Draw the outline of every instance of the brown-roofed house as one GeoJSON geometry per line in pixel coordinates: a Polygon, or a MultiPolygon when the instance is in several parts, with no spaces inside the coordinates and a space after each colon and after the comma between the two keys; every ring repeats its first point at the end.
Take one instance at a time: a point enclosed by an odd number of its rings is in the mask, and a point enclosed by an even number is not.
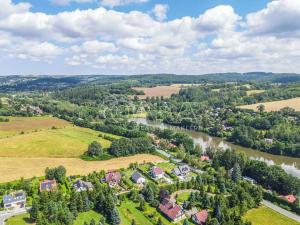
{"type": "Polygon", "coordinates": [[[164,177],[164,173],[163,169],[159,168],[161,167],[153,166],[150,170],[150,175],[155,179],[160,179],[164,177]]]}
{"type": "Polygon", "coordinates": [[[195,213],[197,214],[192,215],[192,219],[195,223],[199,225],[203,225],[205,224],[208,217],[208,211],[206,210],[202,210],[202,211],[195,213]]]}
{"type": "Polygon", "coordinates": [[[183,209],[178,205],[174,203],[169,199],[164,199],[160,205],[159,204],[159,209],[170,221],[177,222],[181,220],[185,217],[183,209]]]}
{"type": "Polygon", "coordinates": [[[56,190],[57,186],[57,184],[56,180],[45,180],[40,182],[40,186],[39,188],[40,192],[47,191],[49,192],[50,191],[56,190]]]}
{"type": "Polygon", "coordinates": [[[108,172],[107,174],[106,172],[105,178],[105,182],[109,184],[109,186],[113,187],[114,186],[115,186],[119,184],[121,180],[121,176],[120,172],[108,172]]]}

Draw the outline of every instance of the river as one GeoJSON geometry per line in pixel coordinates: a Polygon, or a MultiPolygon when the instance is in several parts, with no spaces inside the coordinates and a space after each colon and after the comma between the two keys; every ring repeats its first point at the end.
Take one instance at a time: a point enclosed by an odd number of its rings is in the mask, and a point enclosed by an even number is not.
{"type": "Polygon", "coordinates": [[[230,148],[235,149],[240,152],[243,152],[252,159],[266,162],[269,165],[279,165],[288,173],[300,178],[300,158],[296,158],[283,156],[274,155],[267,153],[262,152],[230,143],[221,138],[213,137],[201,132],[193,131],[170,125],[165,124],[160,122],[155,122],[142,118],[135,118],[129,120],[138,123],[158,127],[162,129],[168,128],[185,133],[192,137],[195,143],[200,145],[204,150],[208,147],[218,147],[224,149],[230,148]]]}

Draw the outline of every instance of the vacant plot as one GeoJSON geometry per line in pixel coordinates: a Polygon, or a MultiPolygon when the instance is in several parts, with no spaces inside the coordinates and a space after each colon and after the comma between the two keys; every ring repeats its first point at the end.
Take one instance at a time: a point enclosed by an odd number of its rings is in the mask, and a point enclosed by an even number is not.
{"type": "Polygon", "coordinates": [[[84,153],[87,149],[88,145],[93,141],[98,141],[105,148],[109,147],[111,143],[110,141],[103,139],[99,137],[100,132],[94,131],[90,129],[78,127],[74,126],[75,127],[69,127],[58,129],[53,129],[38,131],[16,136],[12,136],[7,138],[0,139],[0,157],[78,157],[84,153]]]}
{"type": "Polygon", "coordinates": [[[284,100],[276,101],[260,103],[248,105],[239,106],[239,108],[246,109],[251,109],[257,111],[257,107],[262,104],[263,105],[265,106],[265,110],[268,112],[273,111],[277,111],[281,109],[286,107],[290,107],[296,110],[296,111],[300,111],[300,97],[296,98],[295,98],[284,100]]]}
{"type": "Polygon", "coordinates": [[[9,119],[9,122],[1,122],[0,125],[0,138],[1,138],[9,136],[18,135],[21,133],[28,133],[34,131],[44,130],[45,129],[49,129],[53,127],[60,128],[69,126],[73,126],[68,122],[54,117],[5,117],[9,119]]]}
{"type": "Polygon", "coordinates": [[[94,171],[109,170],[114,170],[129,167],[130,163],[139,162],[137,163],[152,162],[163,162],[164,160],[158,156],[146,154],[136,155],[127,157],[117,158],[105,161],[84,161],[78,158],[25,158],[11,157],[0,157],[0,183],[3,182],[13,181],[22,178],[30,178],[36,176],[43,176],[46,167],[56,167],[62,164],[67,170],[68,175],[86,175],[94,171]]]}
{"type": "Polygon", "coordinates": [[[250,210],[245,216],[244,218],[249,221],[252,222],[252,225],[299,225],[299,223],[278,213],[275,211],[265,206],[260,206],[259,208],[250,210]]]}
{"type": "Polygon", "coordinates": [[[249,96],[250,95],[262,93],[266,90],[249,90],[247,92],[246,90],[246,94],[249,96]]]}
{"type": "Polygon", "coordinates": [[[29,213],[25,213],[27,214],[23,214],[12,217],[7,220],[5,224],[8,225],[20,225],[35,224],[30,220],[30,216],[29,213]]]}

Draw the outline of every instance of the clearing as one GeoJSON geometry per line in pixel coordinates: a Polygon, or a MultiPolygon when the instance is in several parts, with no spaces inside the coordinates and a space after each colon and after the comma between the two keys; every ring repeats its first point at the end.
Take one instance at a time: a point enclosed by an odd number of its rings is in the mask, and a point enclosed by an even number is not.
{"type": "Polygon", "coordinates": [[[139,91],[142,91],[146,94],[144,95],[139,95],[137,96],[141,99],[146,99],[147,97],[151,98],[152,97],[171,97],[172,94],[178,94],[181,89],[181,88],[185,87],[192,86],[192,84],[173,84],[169,86],[158,86],[149,88],[147,87],[133,87],[132,89],[139,91]]]}
{"type": "Polygon", "coordinates": [[[109,170],[115,170],[123,168],[127,168],[132,163],[161,162],[166,161],[161,158],[157,156],[148,154],[141,154],[127,157],[115,158],[110,160],[102,161],[85,161],[78,158],[30,158],[4,157],[0,157],[0,183],[12,181],[20,179],[21,177],[26,178],[30,178],[36,176],[44,176],[44,172],[47,167],[56,167],[62,164],[67,170],[67,175],[86,175],[94,171],[109,170]]]}
{"type": "Polygon", "coordinates": [[[299,223],[278,213],[275,211],[265,206],[260,206],[259,208],[253,209],[247,212],[244,218],[252,222],[252,225],[299,225],[299,223]]]}
{"type": "Polygon", "coordinates": [[[250,95],[262,93],[266,90],[249,90],[247,92],[246,90],[246,94],[249,96],[250,95]]]}
{"type": "Polygon", "coordinates": [[[259,103],[255,104],[238,106],[238,108],[247,109],[251,109],[257,111],[257,107],[262,104],[263,105],[265,106],[265,110],[268,112],[273,111],[277,111],[281,109],[286,107],[290,107],[296,110],[296,111],[300,111],[300,97],[296,97],[298,98],[294,98],[285,100],[274,101],[270,102],[259,103]]]}

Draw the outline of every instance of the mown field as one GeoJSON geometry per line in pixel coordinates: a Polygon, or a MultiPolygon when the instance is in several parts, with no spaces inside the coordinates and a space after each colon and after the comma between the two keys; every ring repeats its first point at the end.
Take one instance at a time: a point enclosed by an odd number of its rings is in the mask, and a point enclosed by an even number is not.
{"type": "Polygon", "coordinates": [[[160,157],[153,155],[145,154],[141,154],[137,155],[120,158],[116,158],[104,161],[85,161],[78,158],[27,158],[5,157],[0,157],[0,183],[5,182],[16,180],[22,177],[26,178],[30,178],[34,176],[43,176],[46,167],[56,167],[62,164],[67,170],[67,175],[86,175],[94,171],[98,171],[105,170],[105,171],[126,168],[132,163],[136,162],[140,163],[147,162],[160,162],[165,161],[160,157]]]}
{"type": "Polygon", "coordinates": [[[191,86],[191,84],[172,84],[174,85],[166,86],[158,86],[149,88],[145,87],[133,87],[133,89],[138,91],[142,91],[146,94],[144,95],[137,96],[141,99],[146,99],[147,97],[151,98],[152,97],[161,97],[161,96],[165,97],[169,97],[173,94],[178,94],[181,88],[189,86],[191,86]]]}
{"type": "Polygon", "coordinates": [[[245,216],[244,218],[251,222],[252,224],[253,225],[299,225],[300,223],[297,222],[280,214],[273,210],[265,206],[260,206],[259,208],[250,210],[245,216]]]}
{"type": "Polygon", "coordinates": [[[276,101],[261,103],[254,104],[248,105],[243,105],[238,107],[240,108],[247,109],[251,109],[257,111],[257,107],[262,104],[265,106],[265,110],[268,112],[273,111],[277,111],[285,107],[289,107],[293,108],[297,111],[300,111],[300,97],[296,97],[298,98],[294,98],[285,100],[276,101]]]}

